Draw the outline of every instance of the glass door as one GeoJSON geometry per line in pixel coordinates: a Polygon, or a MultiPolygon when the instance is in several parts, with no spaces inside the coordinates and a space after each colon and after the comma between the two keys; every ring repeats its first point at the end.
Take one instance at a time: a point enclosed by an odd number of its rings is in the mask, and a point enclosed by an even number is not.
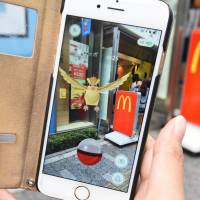
{"type": "MultiPolygon", "coordinates": [[[[120,36],[120,32],[118,28],[119,27],[107,26],[105,23],[104,27],[103,50],[102,56],[101,75],[101,86],[105,85],[112,82],[116,80],[116,74],[118,58],[119,40],[120,36]]],[[[113,107],[114,95],[114,91],[106,91],[101,93],[99,120],[103,120],[108,122],[108,125],[112,123],[113,107]]]]}

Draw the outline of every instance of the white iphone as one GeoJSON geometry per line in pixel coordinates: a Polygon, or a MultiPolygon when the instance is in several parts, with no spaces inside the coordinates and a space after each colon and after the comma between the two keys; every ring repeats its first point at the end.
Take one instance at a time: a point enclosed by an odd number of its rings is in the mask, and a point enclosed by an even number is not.
{"type": "Polygon", "coordinates": [[[164,2],[156,0],[67,0],[62,11],[62,18],[58,44],[49,105],[42,153],[38,181],[38,188],[43,194],[61,199],[98,200],[126,200],[133,199],[137,182],[143,152],[148,132],[149,124],[163,62],[172,22],[170,9],[164,2]]]}

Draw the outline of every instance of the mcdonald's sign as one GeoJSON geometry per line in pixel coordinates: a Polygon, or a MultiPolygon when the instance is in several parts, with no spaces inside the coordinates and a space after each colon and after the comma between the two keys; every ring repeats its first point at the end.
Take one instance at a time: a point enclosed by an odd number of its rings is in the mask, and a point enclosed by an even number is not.
{"type": "Polygon", "coordinates": [[[186,119],[192,123],[194,123],[200,125],[200,29],[197,29],[192,32],[190,46],[187,64],[187,65],[184,88],[183,92],[181,109],[181,113],[186,119]]]}
{"type": "Polygon", "coordinates": [[[137,107],[138,107],[137,104],[139,103],[138,94],[134,92],[124,91],[118,91],[116,94],[116,100],[114,113],[114,117],[113,128],[114,130],[126,135],[127,136],[131,137],[133,133],[133,128],[135,120],[135,112],[138,112],[137,107]]]}
{"type": "Polygon", "coordinates": [[[121,109],[120,106],[122,106],[122,111],[123,110],[125,110],[128,105],[128,111],[130,114],[131,110],[131,105],[132,101],[131,103],[131,97],[129,96],[120,95],[117,105],[117,110],[120,110],[121,109]]]}

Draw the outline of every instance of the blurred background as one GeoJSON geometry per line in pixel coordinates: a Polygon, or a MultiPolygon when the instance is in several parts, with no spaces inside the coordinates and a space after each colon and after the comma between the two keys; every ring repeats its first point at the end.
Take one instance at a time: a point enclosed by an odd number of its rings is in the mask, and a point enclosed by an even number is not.
{"type": "MultiPolygon", "coordinates": [[[[150,131],[150,134],[157,138],[159,131],[168,120],[174,116],[181,114],[185,116],[188,121],[186,136],[184,139],[183,144],[185,159],[185,184],[186,200],[193,200],[200,199],[200,169],[199,171],[200,162],[200,85],[198,81],[200,74],[200,0],[165,0],[170,6],[173,12],[174,17],[173,26],[162,75],[159,89],[157,95],[154,112],[152,116],[150,131]]],[[[34,45],[34,35],[36,28],[37,13],[35,10],[26,8],[27,9],[21,8],[21,10],[14,11],[18,13],[17,17],[20,17],[19,12],[22,16],[22,20],[25,14],[28,24],[22,21],[19,25],[21,32],[19,30],[15,30],[12,26],[7,28],[0,26],[0,44],[6,43],[10,45],[0,45],[0,53],[15,55],[20,56],[31,57],[34,45]],[[12,32],[15,48],[12,48],[10,39],[4,36],[8,33],[6,31],[12,32]],[[23,38],[23,36],[28,32],[29,37],[23,38]]],[[[18,200],[42,200],[53,199],[40,194],[17,189],[15,190],[10,190],[18,200]]],[[[7,19],[0,18],[0,23],[5,23],[3,20],[8,20],[6,23],[13,22],[14,19],[9,19],[9,12],[7,18],[7,19]]],[[[0,16],[5,8],[3,3],[0,3],[0,16]]],[[[13,12],[12,8],[10,12],[13,12]]]]}

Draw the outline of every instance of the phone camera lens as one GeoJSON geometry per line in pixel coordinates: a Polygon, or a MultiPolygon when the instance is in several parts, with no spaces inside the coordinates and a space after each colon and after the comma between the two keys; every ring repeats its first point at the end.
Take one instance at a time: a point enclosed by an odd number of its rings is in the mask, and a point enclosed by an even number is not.
{"type": "Polygon", "coordinates": [[[100,8],[102,6],[99,4],[98,3],[97,8],[100,8]]]}
{"type": "Polygon", "coordinates": [[[119,3],[119,0],[116,0],[116,3],[119,3]]]}

